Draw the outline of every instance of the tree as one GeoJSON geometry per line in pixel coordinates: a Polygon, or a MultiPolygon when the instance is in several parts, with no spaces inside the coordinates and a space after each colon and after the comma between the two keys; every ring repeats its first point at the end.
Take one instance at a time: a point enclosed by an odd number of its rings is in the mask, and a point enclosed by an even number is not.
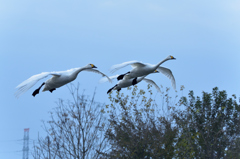
{"type": "Polygon", "coordinates": [[[189,96],[189,101],[186,97],[182,97],[180,103],[187,107],[184,112],[179,112],[173,115],[175,119],[180,131],[176,149],[177,156],[180,158],[191,158],[195,157],[204,158],[223,158],[226,154],[226,149],[231,148],[231,143],[235,141],[240,135],[240,105],[237,104],[235,95],[233,98],[227,98],[227,94],[226,91],[219,91],[217,87],[212,89],[212,94],[210,93],[203,92],[202,99],[199,97],[195,97],[193,91],[190,91],[189,96]]]}
{"type": "Polygon", "coordinates": [[[232,142],[228,148],[228,150],[226,152],[226,156],[223,158],[230,159],[228,158],[235,159],[239,159],[240,157],[240,137],[237,138],[232,142]]]}
{"type": "Polygon", "coordinates": [[[101,112],[101,108],[104,104],[94,102],[94,94],[90,101],[85,95],[79,95],[79,84],[76,88],[71,84],[69,88],[71,94],[73,98],[72,101],[64,101],[60,99],[57,104],[58,105],[51,114],[51,119],[46,123],[44,123],[44,129],[47,134],[46,138],[39,138],[38,143],[34,145],[34,150],[33,157],[37,159],[45,158],[52,159],[70,159],[99,158],[99,152],[105,152],[106,150],[107,143],[106,139],[104,135],[106,126],[106,120],[101,112]]]}
{"type": "MultiPolygon", "coordinates": [[[[175,103],[177,97],[171,98],[168,93],[169,89],[155,97],[161,97],[161,101],[158,103],[152,98],[151,84],[146,91],[139,90],[136,85],[128,88],[130,95],[124,95],[123,93],[113,92],[109,94],[109,99],[110,103],[106,105],[94,102],[94,96],[90,101],[86,96],[78,94],[78,88],[70,87],[70,92],[73,97],[73,102],[60,100],[59,99],[58,106],[51,114],[51,120],[44,124],[44,129],[47,133],[46,138],[39,138],[38,142],[34,147],[34,158],[57,158],[79,158],[159,158],[204,158],[208,159],[221,158],[239,158],[240,128],[240,105],[237,103],[235,94],[230,98],[228,98],[226,91],[219,91],[217,87],[213,88],[212,93],[203,92],[202,97],[195,97],[193,91],[190,91],[188,98],[184,96],[180,98],[179,103],[175,103]],[[163,109],[163,106],[168,109],[163,109]]],[[[180,90],[184,90],[183,85],[180,90]]]]}
{"type": "MultiPolygon", "coordinates": [[[[107,104],[104,112],[109,113],[110,117],[109,121],[110,125],[106,133],[106,136],[108,139],[112,150],[108,153],[102,154],[107,158],[170,158],[174,158],[174,144],[176,141],[176,137],[178,130],[173,125],[171,120],[166,117],[159,115],[159,108],[156,104],[155,100],[152,99],[152,92],[149,84],[147,93],[143,90],[139,90],[135,84],[132,91],[131,96],[120,94],[118,91],[115,97],[111,92],[109,98],[111,102],[108,106],[107,104]],[[150,97],[146,97],[146,95],[150,97]]],[[[168,94],[163,95],[164,93],[161,94],[168,100],[168,94]]],[[[132,87],[128,88],[131,89],[132,87]]]]}

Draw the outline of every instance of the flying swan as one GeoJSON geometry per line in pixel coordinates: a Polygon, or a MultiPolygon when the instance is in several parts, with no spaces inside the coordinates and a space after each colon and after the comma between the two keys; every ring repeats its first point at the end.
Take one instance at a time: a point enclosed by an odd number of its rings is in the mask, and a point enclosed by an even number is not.
{"type": "Polygon", "coordinates": [[[97,68],[96,66],[92,64],[89,64],[83,67],[70,69],[65,71],[51,72],[43,72],[39,74],[35,75],[34,75],[20,84],[16,87],[18,89],[15,94],[15,95],[17,98],[19,97],[28,90],[32,87],[40,80],[48,76],[48,75],[52,75],[52,78],[48,79],[45,83],[44,81],[41,86],[32,93],[32,94],[35,98],[35,95],[39,93],[39,91],[43,85],[45,85],[43,90],[41,91],[50,91],[51,93],[58,88],[76,79],[78,74],[82,71],[88,71],[100,74],[103,76],[107,76],[106,77],[110,83],[111,81],[111,79],[106,75],[98,70],[92,68],[97,68]]]}
{"type": "Polygon", "coordinates": [[[162,73],[170,79],[172,84],[172,86],[176,91],[176,84],[175,79],[173,75],[171,70],[167,68],[159,66],[163,63],[169,60],[177,59],[172,56],[171,55],[169,56],[157,64],[155,65],[145,63],[147,64],[145,64],[141,62],[135,61],[131,61],[125,62],[121,64],[113,65],[111,68],[111,73],[113,73],[118,70],[129,65],[130,65],[134,68],[132,70],[124,74],[118,76],[117,79],[120,80],[124,78],[129,79],[138,77],[145,76],[149,74],[154,72],[156,70],[162,73]]]}
{"type": "MultiPolygon", "coordinates": [[[[142,81],[142,80],[152,85],[156,88],[158,92],[161,92],[160,88],[158,86],[153,80],[146,78],[147,75],[143,76],[130,79],[126,78],[126,76],[122,77],[124,78],[118,82],[114,87],[110,88],[107,92],[107,94],[111,92],[113,90],[115,90],[120,91],[122,87],[123,88],[130,87],[128,86],[134,85],[142,81]]],[[[111,80],[116,78],[120,75],[117,75],[109,77],[111,80]]],[[[107,80],[106,78],[102,78],[100,81],[102,84],[102,82],[106,82],[107,80]]],[[[156,70],[152,73],[158,73],[158,71],[156,70]]]]}

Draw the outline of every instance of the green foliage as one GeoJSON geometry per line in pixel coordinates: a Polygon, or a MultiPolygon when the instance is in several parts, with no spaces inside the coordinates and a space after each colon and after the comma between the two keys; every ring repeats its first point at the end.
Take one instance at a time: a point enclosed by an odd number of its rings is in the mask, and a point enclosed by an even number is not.
{"type": "MultiPolygon", "coordinates": [[[[161,94],[162,100],[162,104],[172,111],[164,116],[161,116],[159,112],[159,105],[152,98],[152,93],[150,85],[146,91],[142,90],[138,90],[137,85],[132,88],[128,88],[132,90],[131,96],[117,93],[115,97],[111,93],[109,97],[111,104],[107,105],[106,109],[110,116],[110,126],[106,134],[106,136],[110,142],[111,146],[111,152],[104,155],[110,158],[196,158],[238,158],[240,154],[239,149],[240,118],[239,105],[236,101],[236,96],[233,95],[232,98],[228,98],[226,91],[219,91],[217,87],[213,88],[212,93],[203,92],[201,97],[195,97],[193,91],[189,92],[188,97],[181,97],[176,105],[181,106],[182,110],[174,106],[176,104],[171,104],[172,99],[168,94],[168,88],[166,89],[166,93],[161,94]]],[[[183,85],[180,90],[184,89],[183,85]]]]}
{"type": "Polygon", "coordinates": [[[182,97],[181,101],[180,103],[186,106],[186,111],[179,113],[174,115],[181,132],[178,140],[176,150],[178,157],[183,158],[190,158],[194,157],[207,158],[220,158],[225,156],[225,151],[234,140],[239,136],[240,130],[240,125],[239,106],[234,98],[227,98],[227,94],[226,91],[219,91],[217,87],[214,87],[212,93],[203,92],[202,99],[199,97],[195,97],[193,91],[190,91],[189,95],[189,99],[187,102],[186,97],[182,97]]]}
{"type": "MultiPolygon", "coordinates": [[[[106,133],[106,135],[110,142],[111,146],[111,152],[104,155],[110,158],[173,158],[174,156],[174,143],[176,142],[176,138],[178,130],[172,126],[172,122],[168,119],[159,115],[157,112],[158,108],[155,101],[152,97],[151,85],[148,85],[147,91],[142,90],[138,90],[138,88],[136,85],[127,89],[132,90],[131,96],[130,94],[125,96],[122,92],[121,94],[117,92],[115,97],[112,92],[109,95],[109,99],[112,103],[106,106],[106,111],[109,112],[110,117],[109,121],[111,125],[106,133]]],[[[169,100],[168,93],[164,98],[169,100]]]]}
{"type": "Polygon", "coordinates": [[[232,142],[228,148],[228,151],[227,149],[225,158],[228,159],[228,158],[235,159],[239,159],[240,157],[240,150],[239,152],[240,148],[240,137],[237,138],[232,142]]]}
{"type": "MultiPolygon", "coordinates": [[[[179,100],[177,95],[173,98],[169,96],[169,87],[166,91],[154,96],[158,101],[153,98],[153,93],[149,84],[146,90],[140,90],[136,85],[128,88],[129,95],[117,92],[109,93],[109,102],[107,105],[94,102],[94,97],[91,101],[84,96],[78,95],[78,90],[72,89],[70,91],[74,99],[66,103],[59,99],[58,106],[51,115],[51,119],[43,126],[48,135],[46,139],[40,137],[38,143],[34,148],[34,158],[67,158],[71,156],[70,158],[142,158],[163,158],[167,159],[176,158],[207,158],[205,159],[231,158],[235,159],[240,158],[240,106],[237,102],[236,94],[228,98],[226,91],[219,91],[217,87],[213,88],[212,93],[203,92],[201,97],[195,96],[193,91],[189,92],[188,97],[182,96],[179,100]]],[[[184,91],[184,86],[181,86],[180,91],[184,91]]]]}

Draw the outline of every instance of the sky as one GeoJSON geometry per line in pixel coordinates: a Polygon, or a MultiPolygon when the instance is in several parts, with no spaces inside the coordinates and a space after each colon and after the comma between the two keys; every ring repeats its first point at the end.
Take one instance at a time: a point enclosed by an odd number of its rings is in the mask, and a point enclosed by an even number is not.
{"type": "MultiPolygon", "coordinates": [[[[32,141],[36,141],[38,136],[43,136],[42,120],[46,121],[51,118],[49,113],[56,106],[57,99],[71,99],[67,86],[63,86],[52,93],[48,92],[41,92],[35,98],[30,94],[48,78],[40,81],[18,99],[14,96],[16,86],[33,75],[43,72],[60,71],[84,66],[91,62],[98,67],[97,69],[110,76],[112,75],[109,70],[112,65],[134,60],[155,64],[170,55],[174,56],[176,60],[167,61],[162,66],[171,69],[176,81],[178,91],[181,85],[186,86],[183,95],[187,96],[189,90],[193,90],[196,95],[201,96],[202,91],[209,92],[216,86],[221,90],[226,90],[229,96],[235,94],[240,98],[240,75],[239,71],[240,49],[240,2],[236,0],[191,1],[187,0],[175,1],[153,0],[146,1],[140,0],[94,0],[90,1],[76,0],[33,0],[0,0],[0,72],[1,76],[0,103],[1,110],[0,115],[0,159],[11,159],[22,158],[24,128],[30,128],[30,154],[32,150],[32,141]]],[[[108,103],[107,90],[116,84],[116,80],[112,83],[98,83],[102,76],[89,72],[81,72],[72,84],[80,84],[80,90],[91,97],[96,88],[96,102],[108,103]]],[[[172,88],[170,80],[162,74],[153,74],[148,76],[160,86],[172,88]]],[[[130,66],[115,72],[119,74],[124,73],[130,70],[130,66]]],[[[147,84],[142,82],[137,85],[142,89],[147,89],[147,84]]],[[[129,93],[125,88],[122,93],[129,93]]],[[[176,93],[171,88],[172,93],[176,93]]]]}

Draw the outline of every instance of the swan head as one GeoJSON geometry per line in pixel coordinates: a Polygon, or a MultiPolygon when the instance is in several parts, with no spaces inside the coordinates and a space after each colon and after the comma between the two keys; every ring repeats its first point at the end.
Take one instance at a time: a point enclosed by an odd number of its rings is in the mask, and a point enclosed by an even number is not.
{"type": "Polygon", "coordinates": [[[174,57],[170,55],[166,58],[170,60],[177,59],[175,58],[174,57]]]}
{"type": "Polygon", "coordinates": [[[85,67],[90,68],[98,68],[96,66],[92,64],[89,64],[85,67]]]}

